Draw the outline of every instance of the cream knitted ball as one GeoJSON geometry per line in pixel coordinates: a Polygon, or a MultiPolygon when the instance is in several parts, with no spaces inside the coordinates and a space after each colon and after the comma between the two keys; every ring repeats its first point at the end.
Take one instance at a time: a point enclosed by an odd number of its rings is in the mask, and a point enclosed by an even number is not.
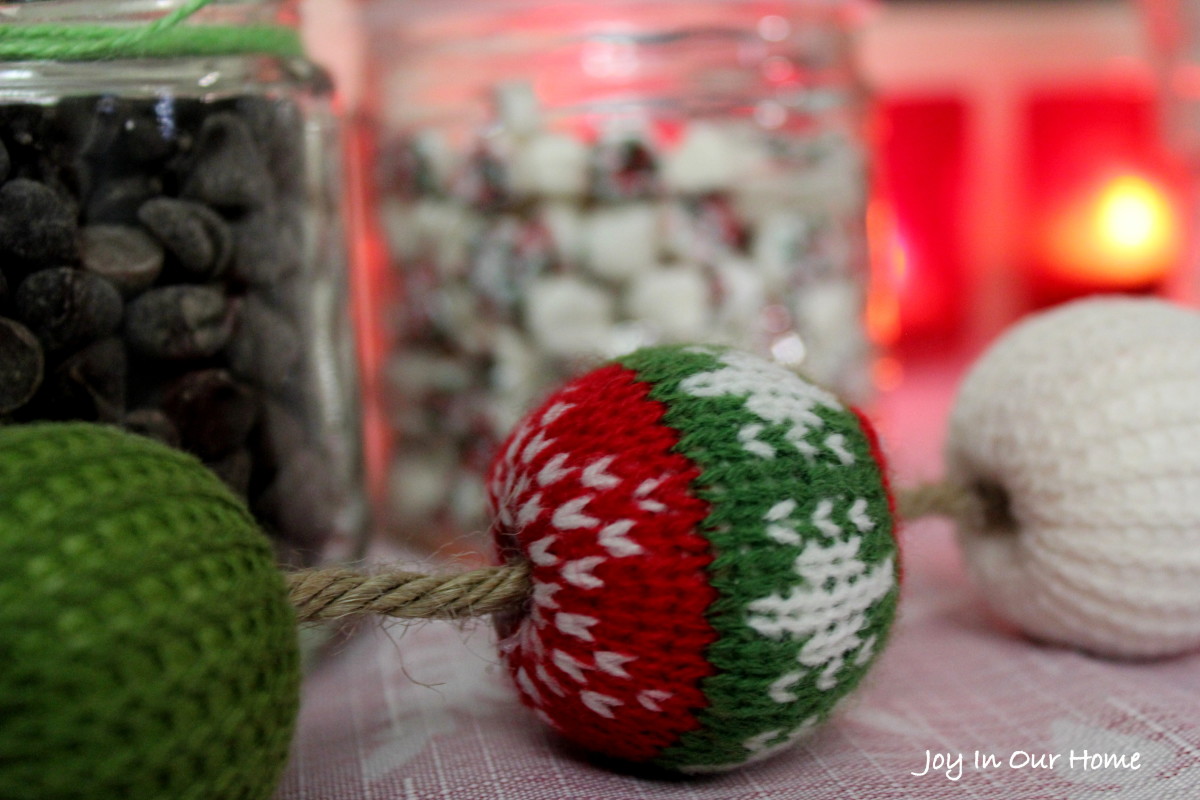
{"type": "Polygon", "coordinates": [[[952,415],[946,455],[949,478],[971,488],[987,510],[979,524],[960,524],[960,538],[969,568],[996,613],[1037,638],[1109,656],[1139,658],[1166,656],[1200,647],[1200,314],[1151,299],[1107,298],[1075,302],[1029,319],[1009,331],[972,369],[960,389],[952,415]]]}

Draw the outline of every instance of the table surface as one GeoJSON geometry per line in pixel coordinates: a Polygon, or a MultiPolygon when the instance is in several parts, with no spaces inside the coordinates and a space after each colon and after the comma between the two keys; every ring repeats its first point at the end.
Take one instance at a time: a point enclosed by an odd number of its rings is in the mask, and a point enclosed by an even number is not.
{"type": "MultiPolygon", "coordinates": [[[[681,779],[620,771],[567,747],[520,706],[495,655],[493,634],[486,624],[367,625],[338,645],[307,679],[299,729],[277,800],[416,800],[420,798],[523,800],[679,798],[683,800],[776,800],[974,798],[981,800],[1196,800],[1200,790],[1200,654],[1152,663],[1117,663],[1029,641],[995,623],[967,578],[949,526],[938,519],[908,524],[900,534],[905,581],[893,639],[862,687],[833,720],[792,749],[764,763],[721,776],[681,779]],[[1123,756],[1126,766],[1090,769],[1083,752],[1123,756]]],[[[953,361],[911,369],[901,388],[883,397],[875,410],[899,485],[937,477],[943,425],[959,370],[953,361]]]]}

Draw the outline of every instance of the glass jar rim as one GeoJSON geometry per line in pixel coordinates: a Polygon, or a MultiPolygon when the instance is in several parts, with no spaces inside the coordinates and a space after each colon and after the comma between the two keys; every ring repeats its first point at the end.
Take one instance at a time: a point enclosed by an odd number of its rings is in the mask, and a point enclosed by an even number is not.
{"type": "MultiPolygon", "coordinates": [[[[189,0],[19,0],[0,2],[0,24],[65,24],[78,23],[101,24],[145,24],[173,13],[186,4],[189,0]]],[[[294,25],[298,22],[297,0],[212,0],[187,19],[189,24],[257,24],[273,22],[279,24],[294,25]]]]}

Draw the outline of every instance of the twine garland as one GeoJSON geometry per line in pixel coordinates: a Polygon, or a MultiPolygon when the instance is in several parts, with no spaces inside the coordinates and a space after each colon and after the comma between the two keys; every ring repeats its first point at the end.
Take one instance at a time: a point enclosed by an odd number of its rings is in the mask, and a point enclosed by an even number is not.
{"type": "MultiPolygon", "coordinates": [[[[296,571],[287,575],[290,599],[301,624],[345,619],[366,614],[408,619],[462,619],[518,609],[530,592],[529,566],[521,562],[507,565],[446,574],[427,574],[405,571],[359,572],[341,567],[296,571]]],[[[899,493],[898,506],[902,518],[909,521],[928,516],[942,516],[957,520],[982,518],[985,513],[983,499],[973,490],[951,480],[912,487],[899,493]]]]}
{"type": "Polygon", "coordinates": [[[0,24],[0,61],[90,61],[129,58],[157,58],[259,54],[287,57],[301,57],[304,51],[299,35],[294,29],[278,25],[227,26],[223,25],[186,25],[187,20],[215,0],[189,0],[172,12],[148,24],[134,27],[97,24],[20,24],[8,23],[0,24]]]}

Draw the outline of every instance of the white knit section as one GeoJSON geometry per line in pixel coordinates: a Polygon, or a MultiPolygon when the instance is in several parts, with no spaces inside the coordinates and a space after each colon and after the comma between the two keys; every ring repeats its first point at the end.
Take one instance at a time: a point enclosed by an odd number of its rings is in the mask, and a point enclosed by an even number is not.
{"type": "Polygon", "coordinates": [[[769,522],[777,522],[788,518],[797,509],[797,503],[794,499],[788,498],[777,503],[770,508],[765,514],[764,519],[769,522]]]}
{"type": "Polygon", "coordinates": [[[1200,648],[1200,368],[1200,315],[1156,299],[1104,298],[1073,303],[1032,318],[1010,330],[973,368],[960,388],[951,420],[946,457],[948,475],[968,485],[980,481],[1003,487],[1015,526],[1005,531],[962,530],[960,536],[970,570],[995,612],[1036,637],[1118,657],[1164,656],[1200,648]]]}
{"type": "Polygon", "coordinates": [[[585,690],[580,693],[580,699],[586,707],[603,717],[611,719],[616,716],[610,709],[623,705],[622,701],[616,698],[589,690],[585,690]]]}
{"type": "Polygon", "coordinates": [[[624,665],[635,660],[637,657],[611,651],[598,651],[593,655],[597,669],[614,676],[622,678],[629,678],[630,674],[624,669],[624,665]]]}
{"type": "Polygon", "coordinates": [[[564,612],[560,612],[555,615],[555,626],[563,633],[589,642],[594,641],[594,637],[590,632],[590,628],[599,623],[599,619],[585,615],[564,612]]]}
{"type": "Polygon", "coordinates": [[[539,662],[535,667],[535,674],[539,681],[560,697],[565,697],[568,691],[556,680],[550,675],[544,664],[539,662]]]}
{"type": "Polygon", "coordinates": [[[526,464],[530,463],[536,456],[553,443],[553,439],[547,437],[543,431],[538,431],[536,435],[526,444],[521,453],[521,461],[526,464]]]}
{"type": "Polygon", "coordinates": [[[783,704],[794,702],[799,698],[790,689],[803,679],[805,673],[801,671],[794,671],[785,674],[771,684],[768,688],[768,694],[776,703],[783,704]]]}
{"type": "Polygon", "coordinates": [[[554,511],[552,518],[552,524],[562,530],[567,530],[590,527],[600,523],[600,519],[581,513],[594,496],[589,494],[578,497],[564,503],[554,511]]]}
{"type": "Polygon", "coordinates": [[[867,515],[868,503],[864,498],[856,498],[853,502],[847,514],[847,516],[852,525],[859,531],[865,533],[874,529],[876,523],[867,515]]]}
{"type": "Polygon", "coordinates": [[[817,725],[818,719],[814,716],[806,719],[797,727],[786,732],[782,729],[776,729],[749,738],[744,741],[743,746],[749,754],[744,760],[722,764],[707,764],[680,767],[681,772],[694,775],[722,773],[767,759],[790,747],[798,740],[809,734],[817,725]],[[784,737],[775,743],[767,744],[780,735],[784,737]]]}
{"type": "Polygon", "coordinates": [[[539,471],[537,479],[539,484],[544,487],[555,483],[564,478],[572,472],[574,468],[565,467],[565,464],[568,459],[570,454],[566,453],[558,453],[546,462],[542,469],[539,471]]]}
{"type": "Polygon", "coordinates": [[[765,530],[767,537],[779,544],[792,546],[796,546],[802,543],[802,538],[798,532],[793,528],[784,525],[776,524],[768,524],[765,530]]]}
{"type": "Polygon", "coordinates": [[[560,417],[568,410],[574,407],[574,404],[560,401],[555,403],[548,408],[542,416],[539,424],[543,426],[549,425],[560,417]]]}
{"type": "MultiPolygon", "coordinates": [[[[782,366],[743,352],[728,350],[716,354],[722,366],[714,371],[698,373],[687,378],[679,384],[682,391],[696,397],[734,396],[744,398],[746,409],[766,423],[788,426],[784,438],[801,453],[810,459],[818,453],[817,447],[807,439],[811,433],[823,427],[823,421],[815,410],[820,407],[838,411],[845,410],[840,402],[830,393],[806,381],[782,366]]],[[[739,440],[748,451],[765,458],[775,457],[773,447],[758,438],[764,426],[752,422],[739,431],[739,440]]],[[[821,444],[828,449],[827,441],[821,444]]]]}
{"type": "Polygon", "coordinates": [[[542,510],[540,502],[542,497],[542,493],[536,493],[520,506],[515,522],[518,529],[523,528],[535,520],[542,510]]]}
{"type": "Polygon", "coordinates": [[[562,588],[559,584],[547,582],[538,582],[533,588],[531,597],[534,605],[549,609],[555,609],[559,607],[557,601],[553,599],[553,595],[562,588]]]}
{"type": "Polygon", "coordinates": [[[834,505],[832,500],[828,498],[824,498],[819,501],[815,510],[812,516],[812,524],[825,536],[831,538],[835,538],[841,535],[842,529],[837,524],[832,521],[831,516],[834,505]]]}
{"type": "MultiPolygon", "coordinates": [[[[827,544],[810,540],[793,563],[796,574],[803,579],[803,584],[792,588],[787,595],[774,594],[749,603],[747,624],[759,633],[773,639],[791,638],[805,641],[797,657],[800,666],[817,670],[816,684],[819,689],[827,691],[837,686],[837,676],[847,657],[856,658],[867,643],[859,635],[867,622],[866,613],[894,587],[893,563],[890,558],[870,568],[858,558],[860,540],[856,537],[827,544]]],[[[807,670],[785,675],[770,688],[769,693],[776,702],[792,702],[797,698],[788,690],[807,670]]]]}
{"type": "Polygon", "coordinates": [[[774,459],[776,455],[775,449],[767,443],[757,439],[766,426],[751,423],[744,426],[737,432],[738,440],[747,451],[765,459],[774,459]]]}
{"type": "Polygon", "coordinates": [[[653,712],[659,712],[662,710],[660,704],[671,698],[674,695],[670,692],[663,690],[650,689],[639,692],[637,696],[638,703],[647,709],[653,712]]]}
{"type": "Polygon", "coordinates": [[[566,582],[581,588],[591,590],[598,589],[604,587],[604,581],[591,574],[593,570],[606,559],[600,556],[591,556],[567,562],[562,567],[561,574],[566,582]]]}
{"type": "Polygon", "coordinates": [[[645,479],[637,486],[633,492],[633,496],[640,498],[647,496],[666,480],[668,476],[663,475],[657,478],[645,479]]]}
{"type": "Polygon", "coordinates": [[[845,466],[852,466],[855,462],[855,456],[845,447],[845,437],[841,434],[832,434],[824,440],[825,447],[845,466]]]}
{"type": "Polygon", "coordinates": [[[631,539],[627,535],[636,523],[632,520],[626,519],[611,523],[599,531],[598,538],[599,544],[615,557],[622,557],[638,555],[643,552],[643,548],[638,543],[631,539]]]}
{"type": "Polygon", "coordinates": [[[528,694],[533,701],[535,705],[542,705],[544,701],[540,693],[523,667],[517,670],[516,681],[521,688],[528,694]]]}
{"type": "Polygon", "coordinates": [[[556,667],[579,683],[587,683],[587,678],[583,670],[591,668],[563,651],[555,649],[551,655],[551,660],[556,667]]]}
{"type": "Polygon", "coordinates": [[[617,457],[614,455],[608,455],[588,465],[583,471],[580,483],[586,487],[598,489],[609,489],[613,488],[621,483],[621,479],[607,472],[608,468],[617,457]]]}
{"type": "Polygon", "coordinates": [[[553,554],[548,552],[549,547],[553,545],[557,537],[553,536],[546,536],[530,544],[528,551],[530,560],[537,566],[551,566],[558,563],[559,559],[553,554]]]}

